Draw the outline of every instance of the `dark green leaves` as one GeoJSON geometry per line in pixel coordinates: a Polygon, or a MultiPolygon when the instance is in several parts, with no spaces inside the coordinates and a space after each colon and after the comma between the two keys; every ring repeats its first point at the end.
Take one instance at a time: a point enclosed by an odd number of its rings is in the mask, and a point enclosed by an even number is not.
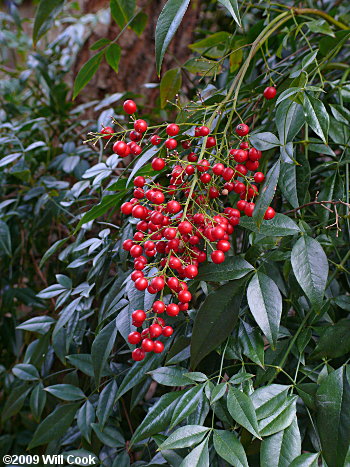
{"type": "Polygon", "coordinates": [[[254,276],[248,285],[247,294],[248,303],[255,320],[272,346],[275,347],[277,341],[281,316],[282,310],[282,298],[277,286],[273,280],[262,272],[258,271],[254,276]]]}
{"type": "Polygon", "coordinates": [[[291,261],[294,274],[298,282],[313,306],[320,308],[325,290],[328,274],[328,263],[327,258],[320,244],[316,240],[304,234],[296,243],[293,248],[291,256],[291,261]]]}
{"type": "Polygon", "coordinates": [[[182,376],[188,371],[184,368],[176,367],[161,367],[149,372],[153,379],[159,383],[168,386],[181,386],[190,384],[191,382],[188,377],[182,376]]]}
{"type": "Polygon", "coordinates": [[[326,109],[324,105],[320,100],[315,98],[310,95],[305,94],[304,99],[304,109],[306,116],[306,121],[317,135],[327,144],[329,125],[329,117],[326,109]]]}
{"type": "Polygon", "coordinates": [[[245,279],[241,279],[237,281],[231,281],[208,295],[206,299],[197,313],[194,324],[191,345],[191,367],[195,368],[198,363],[208,354],[224,341],[232,331],[237,321],[240,305],[245,285],[245,279]]]}
{"type": "Polygon", "coordinates": [[[206,439],[191,451],[181,463],[181,467],[210,467],[209,460],[208,439],[206,439]]]}
{"type": "Polygon", "coordinates": [[[34,381],[39,379],[40,377],[38,371],[33,364],[17,364],[17,365],[13,367],[12,371],[15,376],[20,379],[26,381],[34,381]]]}
{"type": "Polygon", "coordinates": [[[267,465],[270,467],[290,467],[292,461],[301,454],[301,438],[297,420],[295,418],[290,426],[284,430],[280,431],[275,434],[270,436],[263,440],[260,453],[261,465],[267,465]]]}
{"type": "Polygon", "coordinates": [[[240,222],[240,226],[257,233],[267,236],[277,236],[275,237],[293,235],[301,231],[293,220],[286,216],[282,214],[277,213],[272,220],[266,220],[262,221],[261,225],[257,226],[255,221],[252,218],[246,217],[241,218],[240,222]]]}
{"type": "Polygon", "coordinates": [[[43,420],[37,428],[29,445],[28,448],[29,449],[48,443],[62,436],[70,426],[73,420],[77,410],[79,406],[78,404],[65,404],[65,405],[57,407],[50,415],[43,420]]]}
{"type": "Polygon", "coordinates": [[[229,390],[227,400],[227,406],[231,416],[238,423],[245,428],[256,437],[260,439],[259,432],[258,423],[254,407],[249,396],[248,396],[243,392],[235,388],[231,387],[229,390]]]}
{"type": "Polygon", "coordinates": [[[182,80],[181,70],[178,68],[174,68],[167,71],[163,76],[160,83],[160,96],[161,108],[163,108],[167,105],[168,101],[172,100],[176,95],[181,88],[182,80]]]}
{"type": "Polygon", "coordinates": [[[243,277],[254,270],[253,266],[242,258],[236,256],[232,256],[227,258],[223,263],[219,264],[209,263],[204,265],[199,269],[199,273],[195,280],[215,281],[213,282],[228,280],[239,279],[243,277]]]}
{"type": "Polygon", "coordinates": [[[159,448],[160,450],[169,449],[175,449],[179,448],[190,447],[197,444],[201,442],[206,434],[210,430],[209,428],[197,425],[188,425],[178,429],[174,432],[163,442],[159,448]]]}
{"type": "Polygon", "coordinates": [[[329,467],[336,467],[343,466],[349,448],[350,430],[350,385],[345,372],[345,366],[334,371],[324,378],[316,394],[317,406],[317,425],[321,443],[323,455],[329,467]]]}
{"type": "Polygon", "coordinates": [[[107,62],[116,73],[118,73],[119,63],[121,55],[121,49],[119,45],[114,43],[113,43],[108,46],[108,47],[105,54],[107,62]]]}
{"type": "Polygon", "coordinates": [[[213,438],[214,446],[216,451],[219,455],[221,457],[231,465],[237,467],[249,467],[248,463],[244,449],[242,445],[235,435],[235,434],[229,431],[219,430],[214,430],[213,438]]]}
{"type": "Polygon", "coordinates": [[[74,401],[83,399],[85,396],[82,390],[79,388],[73,385],[69,384],[58,384],[56,385],[50,386],[45,388],[45,390],[56,397],[66,401],[74,401]]]}
{"type": "Polygon", "coordinates": [[[111,322],[99,332],[92,345],[91,352],[92,362],[97,386],[100,380],[102,371],[105,364],[113,347],[117,333],[116,319],[111,322]]]}
{"type": "Polygon", "coordinates": [[[11,238],[10,231],[8,226],[4,221],[0,220],[0,255],[3,251],[6,255],[11,256],[11,238]]]}
{"type": "Polygon", "coordinates": [[[178,424],[195,410],[202,395],[203,389],[203,385],[197,385],[187,391],[181,398],[177,404],[172,416],[170,428],[172,428],[178,424]]]}
{"type": "Polygon", "coordinates": [[[73,96],[73,100],[88,83],[92,78],[98,69],[100,64],[103,57],[104,51],[101,51],[95,55],[88,60],[79,71],[74,83],[73,96]]]}
{"type": "Polygon", "coordinates": [[[155,35],[156,66],[158,75],[160,75],[161,68],[164,56],[169,44],[177,30],[188,7],[190,0],[168,0],[163,9],[158,19],[155,35]]]}
{"type": "Polygon", "coordinates": [[[273,133],[269,132],[260,132],[262,133],[252,134],[250,137],[250,141],[253,146],[257,149],[263,151],[265,151],[271,149],[280,145],[280,141],[278,139],[273,133]]]}
{"type": "Polygon", "coordinates": [[[235,21],[238,25],[239,26],[241,26],[241,22],[239,13],[239,9],[237,0],[218,0],[218,2],[224,6],[230,13],[235,21]]]}
{"type": "Polygon", "coordinates": [[[279,177],[280,169],[280,161],[278,160],[272,167],[269,171],[267,175],[264,183],[260,191],[259,197],[254,209],[253,217],[256,222],[258,226],[260,226],[265,214],[266,210],[270,205],[275,193],[279,177]]]}
{"type": "Polygon", "coordinates": [[[341,320],[334,325],[328,326],[325,331],[321,336],[314,351],[312,355],[313,358],[335,358],[340,357],[350,352],[350,320],[341,320]]]}
{"type": "Polygon", "coordinates": [[[55,18],[63,8],[65,0],[51,0],[49,1],[45,0],[41,0],[38,7],[36,12],[34,25],[33,32],[33,41],[35,45],[40,38],[47,32],[52,25],[55,18]]]}

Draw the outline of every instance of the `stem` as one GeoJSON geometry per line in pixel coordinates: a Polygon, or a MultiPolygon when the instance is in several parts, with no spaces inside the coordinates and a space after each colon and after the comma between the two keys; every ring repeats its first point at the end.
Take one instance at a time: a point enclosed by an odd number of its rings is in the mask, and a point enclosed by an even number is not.
{"type": "Polygon", "coordinates": [[[349,26],[337,20],[328,14],[323,11],[317,9],[309,8],[293,8],[292,11],[297,15],[305,15],[309,14],[319,16],[325,19],[325,20],[343,30],[349,30],[350,28],[349,26]]]}

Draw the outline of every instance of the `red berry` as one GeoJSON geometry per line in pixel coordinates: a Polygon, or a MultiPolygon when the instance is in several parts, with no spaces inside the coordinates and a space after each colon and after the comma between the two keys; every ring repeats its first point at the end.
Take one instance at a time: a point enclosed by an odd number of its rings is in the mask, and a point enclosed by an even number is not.
{"type": "Polygon", "coordinates": [[[152,161],[152,168],[157,171],[158,171],[162,170],[165,166],[165,161],[161,158],[154,158],[152,161]]]}
{"type": "Polygon", "coordinates": [[[163,277],[159,276],[154,278],[153,278],[151,282],[151,286],[156,290],[159,291],[163,289],[165,285],[165,282],[163,277]]]}
{"type": "Polygon", "coordinates": [[[154,145],[159,145],[161,142],[161,138],[157,135],[152,135],[152,137],[150,139],[151,144],[154,145]]]}
{"type": "Polygon", "coordinates": [[[135,281],[135,287],[136,289],[141,291],[146,289],[148,286],[148,282],[146,278],[142,277],[135,281]]]}
{"type": "Polygon", "coordinates": [[[188,175],[193,175],[195,171],[195,167],[192,165],[188,165],[187,167],[186,165],[185,173],[188,175]]]}
{"type": "Polygon", "coordinates": [[[258,161],[254,161],[248,160],[246,163],[246,168],[251,171],[255,171],[257,170],[259,166],[259,162],[258,161]]]}
{"type": "Polygon", "coordinates": [[[237,162],[242,163],[246,161],[247,161],[248,157],[248,152],[244,150],[240,149],[236,150],[233,151],[235,151],[234,156],[234,160],[237,162]]]}
{"type": "Polygon", "coordinates": [[[200,136],[204,137],[209,135],[210,131],[208,127],[204,126],[200,126],[202,127],[199,127],[198,131],[199,135],[200,136]]]}
{"type": "Polygon", "coordinates": [[[146,313],[142,310],[135,310],[132,314],[132,320],[138,322],[144,322],[146,318],[146,313]]]}
{"type": "Polygon", "coordinates": [[[210,187],[209,192],[209,198],[212,199],[219,197],[219,192],[217,188],[215,187],[210,187]]]}
{"type": "Polygon", "coordinates": [[[154,312],[160,314],[158,313],[163,313],[165,310],[165,305],[163,301],[158,300],[153,303],[153,307],[152,307],[154,312]]]}
{"type": "Polygon", "coordinates": [[[206,143],[206,148],[211,148],[215,146],[216,145],[216,141],[215,137],[208,137],[206,143]]]}
{"type": "Polygon", "coordinates": [[[144,275],[142,271],[134,270],[136,271],[133,271],[131,275],[131,279],[135,282],[138,278],[144,277],[144,275]]]}
{"type": "Polygon", "coordinates": [[[209,183],[211,179],[211,175],[208,173],[203,173],[200,177],[201,182],[204,183],[209,183]]]}
{"type": "Polygon", "coordinates": [[[134,128],[137,132],[142,133],[144,133],[147,129],[148,126],[145,120],[139,119],[134,122],[134,128]]]}
{"type": "Polygon", "coordinates": [[[214,250],[211,255],[211,260],[212,258],[213,263],[218,264],[223,263],[225,259],[225,255],[223,251],[219,250],[214,250]]]}
{"type": "Polygon", "coordinates": [[[187,267],[186,265],[184,272],[186,277],[190,279],[192,279],[198,275],[198,268],[194,265],[188,265],[187,267]]]}
{"type": "Polygon", "coordinates": [[[170,138],[166,140],[165,143],[166,148],[170,150],[174,150],[177,146],[178,144],[176,140],[172,138],[170,138]]]}
{"type": "Polygon", "coordinates": [[[167,283],[168,287],[173,290],[177,289],[177,288],[179,284],[179,280],[175,277],[170,277],[169,279],[168,277],[167,283]]]}
{"type": "Polygon", "coordinates": [[[231,246],[229,241],[222,239],[218,241],[217,245],[217,249],[222,251],[225,252],[229,251],[231,246]]]}
{"type": "Polygon", "coordinates": [[[185,149],[189,149],[191,145],[191,141],[189,140],[185,140],[181,142],[182,147],[185,149]]]}
{"type": "Polygon", "coordinates": [[[166,128],[166,133],[170,136],[175,136],[179,133],[180,129],[178,125],[174,124],[169,124],[166,128]]]}
{"type": "Polygon", "coordinates": [[[192,225],[187,221],[182,221],[184,222],[180,222],[179,226],[178,224],[178,229],[179,231],[182,235],[187,234],[189,234],[192,230],[192,225]]]}
{"type": "Polygon", "coordinates": [[[238,126],[237,124],[236,131],[235,129],[237,135],[242,136],[246,136],[249,132],[249,127],[245,124],[239,124],[238,126]]]}
{"type": "Polygon", "coordinates": [[[162,327],[158,324],[152,324],[149,328],[150,337],[153,338],[159,337],[162,333],[162,327]]]}
{"type": "Polygon", "coordinates": [[[255,148],[250,148],[248,152],[248,156],[251,161],[256,161],[260,159],[261,157],[261,151],[259,151],[255,148]]]}
{"type": "Polygon", "coordinates": [[[225,230],[222,227],[218,226],[212,229],[212,236],[214,239],[215,240],[219,240],[223,238],[225,234],[225,230]]]}
{"type": "Polygon", "coordinates": [[[145,178],[142,176],[137,176],[134,180],[134,186],[142,188],[142,186],[143,188],[146,182],[145,178]]]}
{"type": "Polygon", "coordinates": [[[139,343],[141,340],[141,334],[138,332],[133,332],[128,335],[128,341],[129,343],[134,345],[139,343]]]}
{"type": "Polygon", "coordinates": [[[155,342],[154,340],[154,344],[153,351],[156,353],[161,353],[164,349],[164,344],[160,341],[156,340],[155,342]]]}
{"type": "Polygon", "coordinates": [[[244,211],[245,208],[247,204],[248,203],[244,200],[239,200],[237,203],[237,209],[241,210],[239,211],[244,211]]]}
{"type": "Polygon", "coordinates": [[[142,255],[143,247],[139,245],[133,245],[130,249],[130,253],[132,257],[136,258],[142,255]]]}
{"type": "Polygon", "coordinates": [[[277,91],[275,87],[269,86],[271,87],[266,87],[263,93],[264,97],[268,100],[273,99],[276,95],[277,91]]]}
{"type": "Polygon", "coordinates": [[[132,114],[136,112],[137,108],[137,107],[134,101],[132,100],[126,100],[123,104],[123,108],[126,113],[128,114],[132,114]]]}
{"type": "Polygon", "coordinates": [[[142,134],[136,131],[132,130],[129,134],[129,138],[130,138],[132,142],[137,142],[141,140],[142,138],[142,134]]]}
{"type": "Polygon", "coordinates": [[[245,207],[244,212],[248,217],[252,217],[254,210],[255,204],[253,203],[247,203],[245,207]]]}
{"type": "Polygon", "coordinates": [[[139,361],[143,360],[145,356],[145,352],[141,349],[137,348],[132,353],[132,359],[135,361],[139,361]]]}
{"type": "Polygon", "coordinates": [[[179,311],[179,306],[176,304],[172,303],[168,305],[167,305],[166,309],[166,313],[170,316],[176,316],[178,315],[180,310],[179,311]]]}
{"type": "Polygon", "coordinates": [[[104,134],[103,139],[110,139],[112,134],[114,133],[114,131],[112,127],[108,126],[106,127],[101,130],[101,134],[104,134]]]}
{"type": "Polygon", "coordinates": [[[145,352],[149,352],[153,351],[154,347],[154,343],[151,339],[147,338],[145,338],[142,342],[141,346],[142,348],[145,352]]]}
{"type": "Polygon", "coordinates": [[[192,152],[193,153],[188,154],[187,159],[190,162],[196,162],[198,158],[196,154],[192,152]]]}
{"type": "Polygon", "coordinates": [[[265,177],[265,175],[261,172],[256,172],[254,176],[254,181],[257,183],[262,183],[264,181],[265,177]]]}
{"type": "Polygon", "coordinates": [[[221,163],[216,163],[212,168],[213,173],[218,176],[222,174],[222,173],[225,168],[225,166],[221,163]]]}
{"type": "Polygon", "coordinates": [[[130,215],[131,213],[133,208],[133,204],[129,202],[126,202],[122,204],[121,209],[122,213],[126,215],[130,215]]]}
{"type": "Polygon", "coordinates": [[[249,147],[249,143],[247,142],[241,142],[239,146],[241,150],[242,149],[248,149],[249,147]]]}
{"type": "Polygon", "coordinates": [[[173,333],[174,332],[172,327],[171,326],[168,326],[164,327],[164,328],[162,332],[163,336],[168,337],[170,337],[173,333]]]}
{"type": "Polygon", "coordinates": [[[124,141],[118,141],[114,143],[113,147],[113,151],[122,157],[126,157],[126,155],[130,154],[130,149],[124,141]]]}
{"type": "Polygon", "coordinates": [[[265,213],[264,218],[264,219],[269,220],[270,220],[275,217],[275,211],[272,207],[268,207],[265,213]]]}
{"type": "Polygon", "coordinates": [[[182,210],[181,206],[179,202],[175,200],[172,200],[167,203],[167,212],[171,213],[172,214],[176,214],[182,210]]]}
{"type": "Polygon", "coordinates": [[[178,299],[182,302],[186,302],[184,303],[190,302],[192,298],[192,294],[187,290],[181,290],[178,294],[178,299]]]}

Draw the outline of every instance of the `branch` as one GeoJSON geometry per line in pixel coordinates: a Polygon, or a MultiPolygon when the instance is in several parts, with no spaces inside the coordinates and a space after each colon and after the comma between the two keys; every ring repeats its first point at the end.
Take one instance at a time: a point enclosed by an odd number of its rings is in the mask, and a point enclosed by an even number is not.
{"type": "Polygon", "coordinates": [[[322,205],[324,208],[329,209],[325,206],[323,205],[327,204],[336,205],[340,204],[350,207],[350,205],[347,203],[343,201],[339,200],[336,201],[330,200],[326,201],[313,201],[300,206],[292,210],[291,210],[284,212],[285,216],[286,214],[290,214],[298,211],[306,207],[313,205],[322,205]]]}

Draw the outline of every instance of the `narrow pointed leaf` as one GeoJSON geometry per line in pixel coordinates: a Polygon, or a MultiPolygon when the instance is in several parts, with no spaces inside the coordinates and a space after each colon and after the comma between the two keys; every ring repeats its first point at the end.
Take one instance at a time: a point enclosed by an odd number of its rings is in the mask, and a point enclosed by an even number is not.
{"type": "Polygon", "coordinates": [[[186,392],[181,398],[176,406],[171,420],[170,429],[171,429],[178,424],[185,418],[191,414],[195,409],[202,395],[203,389],[203,385],[197,385],[186,392]]]}
{"type": "Polygon", "coordinates": [[[253,214],[253,218],[259,227],[260,226],[265,214],[266,210],[270,205],[275,193],[279,177],[280,171],[280,161],[278,160],[271,168],[267,175],[264,183],[260,190],[260,192],[257,203],[256,203],[253,214]]]}
{"type": "Polygon", "coordinates": [[[63,8],[65,0],[51,0],[49,1],[45,0],[41,0],[38,7],[36,12],[33,30],[33,41],[35,45],[40,38],[47,32],[52,25],[55,18],[60,12],[63,8]]]}
{"type": "Polygon", "coordinates": [[[229,431],[219,430],[214,430],[213,439],[214,447],[219,456],[221,457],[231,465],[237,467],[249,467],[246,455],[243,446],[235,435],[235,434],[229,431]]]}
{"type": "Polygon", "coordinates": [[[191,453],[186,456],[186,457],[181,463],[179,467],[210,467],[209,460],[208,439],[207,439],[197,446],[197,447],[193,449],[191,453]]]}
{"type": "Polygon", "coordinates": [[[100,51],[100,52],[96,54],[87,61],[79,71],[74,83],[73,96],[73,100],[77,96],[88,83],[92,78],[97,71],[103,57],[104,51],[100,51]]]}
{"type": "Polygon", "coordinates": [[[256,437],[260,439],[259,432],[258,423],[254,407],[252,403],[250,398],[245,393],[241,391],[236,388],[231,387],[229,390],[227,400],[227,407],[232,418],[238,423],[245,428],[256,437]]]}
{"type": "Polygon", "coordinates": [[[319,453],[312,454],[310,453],[306,453],[299,456],[295,459],[293,461],[290,465],[289,467],[317,467],[318,463],[319,453]]]}
{"type": "Polygon", "coordinates": [[[159,448],[160,450],[169,449],[174,449],[188,447],[198,444],[201,442],[206,434],[210,429],[210,428],[205,427],[197,425],[188,425],[178,429],[174,432],[161,444],[159,448]]]}
{"type": "Polygon", "coordinates": [[[172,100],[176,95],[181,88],[182,80],[181,70],[178,68],[174,68],[167,71],[163,76],[160,83],[160,96],[161,108],[165,108],[168,102],[172,100]]]}
{"type": "Polygon", "coordinates": [[[100,380],[103,368],[105,365],[112,349],[116,338],[117,334],[116,320],[113,320],[105,327],[101,330],[95,339],[92,345],[91,351],[91,355],[94,372],[96,383],[98,385],[100,380]]]}
{"type": "Polygon", "coordinates": [[[304,99],[304,108],[306,121],[310,126],[315,133],[326,143],[328,139],[328,134],[330,122],[328,113],[322,101],[309,95],[305,94],[304,99]]]}
{"type": "Polygon", "coordinates": [[[239,13],[239,9],[237,0],[218,0],[218,2],[224,6],[230,13],[235,21],[238,25],[239,26],[241,26],[241,22],[239,13]]]}
{"type": "Polygon", "coordinates": [[[290,467],[292,461],[298,457],[301,453],[301,437],[297,421],[295,418],[292,423],[288,428],[266,438],[262,441],[260,455],[261,465],[267,465],[270,467],[290,467]]]}

